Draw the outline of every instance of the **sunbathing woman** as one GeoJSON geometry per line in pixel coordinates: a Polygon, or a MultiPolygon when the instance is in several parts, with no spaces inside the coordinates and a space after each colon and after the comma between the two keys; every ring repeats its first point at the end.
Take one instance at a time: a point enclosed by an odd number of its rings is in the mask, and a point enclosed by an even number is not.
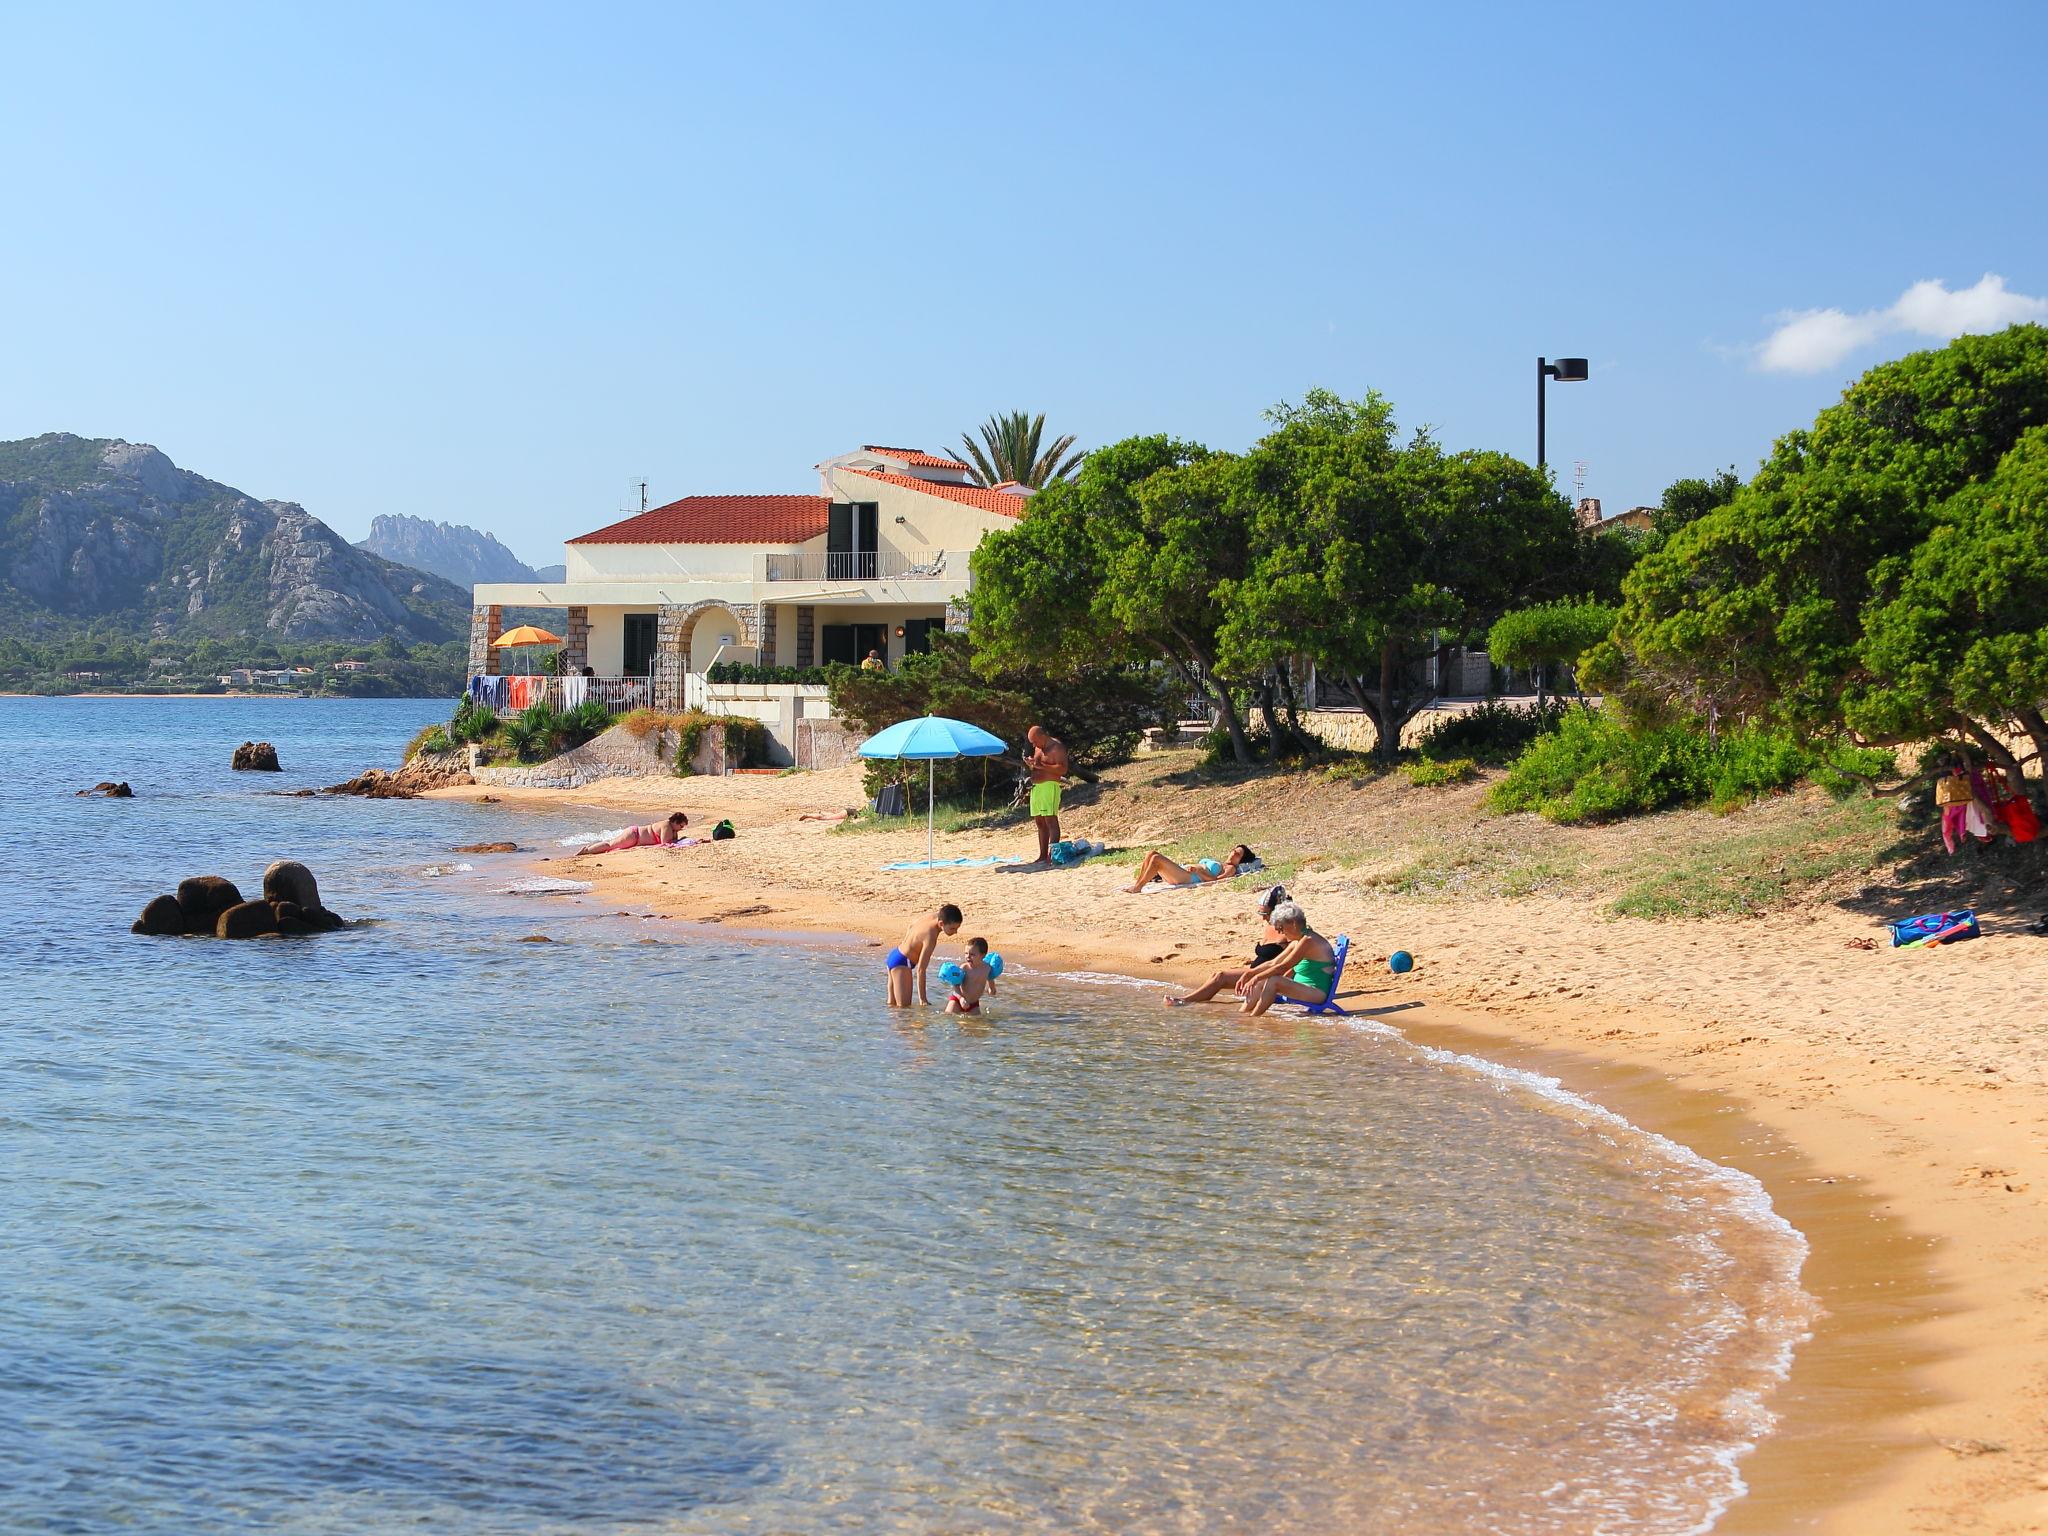
{"type": "Polygon", "coordinates": [[[1286,947],[1286,941],[1272,926],[1271,915],[1276,906],[1290,898],[1282,885],[1274,885],[1261,894],[1256,909],[1262,921],[1262,934],[1248,963],[1216,972],[1206,983],[1184,996],[1163,998],[1168,1007],[1209,1001],[1226,988],[1233,989],[1251,970],[1272,960],[1286,947]]]}
{"type": "Polygon", "coordinates": [[[1157,850],[1148,852],[1141,864],[1134,884],[1126,889],[1127,893],[1137,893],[1156,879],[1175,886],[1189,886],[1232,878],[1244,868],[1257,863],[1257,857],[1247,845],[1239,844],[1221,862],[1211,859],[1198,860],[1192,867],[1181,865],[1157,850]]]}
{"type": "Polygon", "coordinates": [[[675,810],[665,821],[627,828],[611,841],[594,843],[579,849],[576,856],[594,855],[635,848],[672,844],[680,840],[689,820],[685,812],[675,810]]]}
{"type": "Polygon", "coordinates": [[[1336,953],[1329,942],[1309,928],[1303,908],[1290,900],[1275,907],[1269,920],[1287,944],[1273,960],[1251,969],[1236,986],[1243,999],[1240,1012],[1253,1016],[1264,1015],[1278,999],[1318,1004],[1328,998],[1336,969],[1336,953]]]}

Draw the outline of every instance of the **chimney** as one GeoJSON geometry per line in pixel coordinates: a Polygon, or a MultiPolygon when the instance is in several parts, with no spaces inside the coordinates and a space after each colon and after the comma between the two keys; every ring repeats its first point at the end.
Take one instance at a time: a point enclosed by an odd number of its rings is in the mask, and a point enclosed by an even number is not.
{"type": "Polygon", "coordinates": [[[1597,527],[1602,522],[1601,503],[1598,497],[1582,497],[1577,504],[1576,513],[1578,527],[1583,531],[1597,527]]]}

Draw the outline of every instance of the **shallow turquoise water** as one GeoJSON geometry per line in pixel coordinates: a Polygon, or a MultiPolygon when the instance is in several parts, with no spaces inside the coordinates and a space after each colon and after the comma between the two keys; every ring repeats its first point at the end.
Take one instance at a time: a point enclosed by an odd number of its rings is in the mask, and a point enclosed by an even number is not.
{"type": "Polygon", "coordinates": [[[744,940],[501,891],[518,868],[449,847],[505,837],[536,845],[597,824],[590,813],[276,796],[384,761],[442,705],[406,702],[4,700],[0,971],[0,1529],[31,1531],[1688,1531],[1722,1505],[1793,1326],[1798,1246],[1743,1187],[1587,1109],[1374,1032],[1309,1023],[1267,1031],[1159,1008],[1151,992],[1015,975],[985,1023],[908,1028],[886,1010],[870,952],[744,940]],[[239,944],[129,937],[142,902],[186,873],[225,873],[246,886],[275,856],[303,857],[344,915],[379,919],[336,936],[239,944]],[[249,736],[277,743],[285,776],[232,775],[227,752],[249,736]],[[79,801],[70,791],[106,776],[134,782],[134,802],[79,801]]]}

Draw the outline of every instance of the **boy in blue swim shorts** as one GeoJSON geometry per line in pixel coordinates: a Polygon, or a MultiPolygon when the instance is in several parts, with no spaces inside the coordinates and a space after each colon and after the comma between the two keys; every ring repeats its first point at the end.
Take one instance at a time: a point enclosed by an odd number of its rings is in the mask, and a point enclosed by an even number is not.
{"type": "Polygon", "coordinates": [[[889,1006],[908,1007],[912,1001],[914,975],[917,1000],[928,1004],[927,973],[941,935],[950,936],[957,934],[963,922],[963,914],[957,905],[945,903],[932,914],[916,920],[906,932],[903,942],[889,951],[885,961],[889,1006]]]}

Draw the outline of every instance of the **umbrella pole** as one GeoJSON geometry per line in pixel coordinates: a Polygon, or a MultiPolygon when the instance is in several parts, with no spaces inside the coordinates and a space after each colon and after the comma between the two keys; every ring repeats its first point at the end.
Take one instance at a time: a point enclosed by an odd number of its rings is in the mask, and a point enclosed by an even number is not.
{"type": "Polygon", "coordinates": [[[935,768],[934,761],[928,759],[928,842],[927,865],[929,871],[933,866],[934,850],[933,833],[934,806],[933,791],[935,768]]]}

